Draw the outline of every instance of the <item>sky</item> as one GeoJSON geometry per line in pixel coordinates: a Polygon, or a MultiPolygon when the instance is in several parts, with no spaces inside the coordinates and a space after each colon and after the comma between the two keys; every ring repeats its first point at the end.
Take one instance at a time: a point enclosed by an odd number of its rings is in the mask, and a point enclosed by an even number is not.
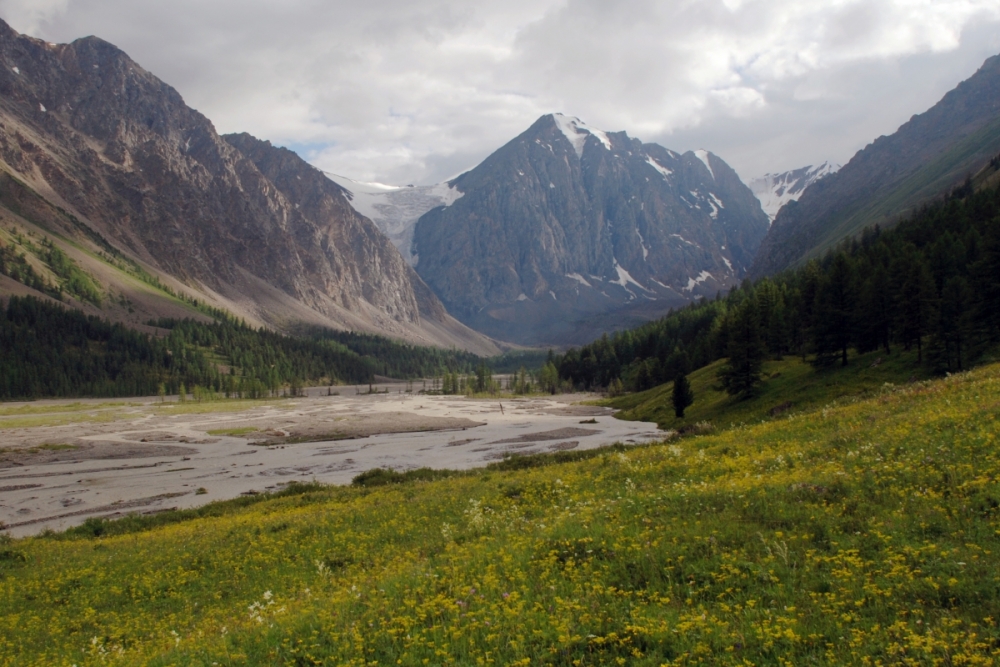
{"type": "Polygon", "coordinates": [[[842,164],[867,144],[925,110],[1000,50],[1000,2],[994,0],[422,0],[0,0],[0,16],[18,31],[58,43],[94,34],[122,48],[140,65],[177,89],[188,104],[209,117],[221,133],[243,131],[292,149],[319,168],[359,180],[398,184],[435,184],[472,167],[547,113],[561,112],[608,131],[619,131],[678,151],[707,148],[733,166],[744,179],[830,160],[842,164]]]}

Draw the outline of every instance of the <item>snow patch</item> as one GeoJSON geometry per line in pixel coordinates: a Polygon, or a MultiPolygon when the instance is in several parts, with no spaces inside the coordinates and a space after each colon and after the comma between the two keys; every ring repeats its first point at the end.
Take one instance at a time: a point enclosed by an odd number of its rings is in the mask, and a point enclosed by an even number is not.
{"type": "Polygon", "coordinates": [[[45,106],[43,104],[39,103],[39,107],[41,112],[43,113],[47,112],[47,110],[45,106]]]}
{"type": "Polygon", "coordinates": [[[688,284],[682,290],[690,292],[699,284],[710,278],[714,277],[708,272],[703,270],[697,278],[689,278],[688,284]]]}
{"type": "Polygon", "coordinates": [[[636,227],[636,232],[640,241],[641,246],[643,255],[644,262],[648,256],[648,252],[649,252],[644,239],[640,232],[636,227]]]}
{"type": "Polygon", "coordinates": [[[550,181],[549,188],[551,189],[555,189],[556,186],[552,183],[550,181]]]}
{"type": "Polygon", "coordinates": [[[569,273],[565,275],[566,277],[572,279],[581,284],[587,287],[593,287],[584,277],[577,273],[569,273]]]}
{"type": "Polygon", "coordinates": [[[708,201],[708,203],[711,208],[711,210],[709,214],[711,218],[717,220],[718,216],[719,209],[718,208],[713,201],[708,201]]]}
{"type": "Polygon", "coordinates": [[[646,162],[655,169],[663,176],[664,180],[674,172],[669,169],[664,167],[658,163],[651,157],[647,156],[646,162]]]}
{"type": "Polygon", "coordinates": [[[701,247],[696,244],[689,241],[682,236],[678,234],[671,234],[670,237],[676,238],[688,245],[695,247],[701,247]]]}
{"type": "Polygon", "coordinates": [[[713,200],[720,210],[725,208],[721,200],[713,193],[709,193],[709,197],[713,200]]]}
{"type": "Polygon", "coordinates": [[[549,293],[553,299],[554,300],[558,300],[554,291],[550,290],[549,293]]]}
{"type": "Polygon", "coordinates": [[[18,67],[14,66],[13,68],[12,66],[12,70],[15,74],[20,75],[20,71],[18,67]]]}
{"type": "Polygon", "coordinates": [[[729,270],[732,274],[733,268],[731,263],[728,258],[723,257],[722,259],[727,266],[729,270]]]}
{"type": "Polygon", "coordinates": [[[578,157],[582,157],[582,153],[586,140],[588,134],[595,136],[604,146],[607,150],[611,150],[611,143],[607,135],[604,131],[588,126],[578,118],[566,116],[560,113],[554,113],[553,117],[559,129],[563,133],[573,146],[578,157]]]}
{"type": "Polygon", "coordinates": [[[707,168],[712,176],[713,179],[715,179],[714,171],[711,166],[709,160],[709,153],[703,149],[699,149],[694,151],[695,156],[704,163],[707,168]]]}
{"type": "Polygon", "coordinates": [[[608,281],[613,284],[617,284],[625,288],[630,283],[635,285],[645,291],[650,291],[638,282],[629,274],[629,272],[618,264],[617,260],[614,260],[614,267],[618,276],[618,280],[614,280],[608,281]]]}
{"type": "Polygon", "coordinates": [[[520,302],[528,300],[528,298],[524,292],[520,293],[516,300],[516,301],[520,302]]]}

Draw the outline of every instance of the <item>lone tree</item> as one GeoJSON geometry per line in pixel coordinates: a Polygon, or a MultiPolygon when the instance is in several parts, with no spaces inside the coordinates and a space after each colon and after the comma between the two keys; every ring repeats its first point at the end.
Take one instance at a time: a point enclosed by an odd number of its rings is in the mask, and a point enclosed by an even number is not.
{"type": "Polygon", "coordinates": [[[694,395],[687,377],[684,373],[679,373],[674,381],[672,393],[672,401],[676,418],[683,418],[685,409],[693,403],[694,395]]]}
{"type": "Polygon", "coordinates": [[[747,298],[732,313],[728,328],[729,339],[727,349],[728,363],[720,370],[719,377],[729,395],[739,396],[742,400],[752,396],[757,386],[762,380],[762,366],[767,352],[762,337],[758,310],[755,299],[747,298]]]}

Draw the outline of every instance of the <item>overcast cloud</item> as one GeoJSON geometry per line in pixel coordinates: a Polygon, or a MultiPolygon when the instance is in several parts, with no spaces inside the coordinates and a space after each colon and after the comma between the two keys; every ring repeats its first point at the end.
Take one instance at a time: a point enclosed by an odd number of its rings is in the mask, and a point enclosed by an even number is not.
{"type": "Polygon", "coordinates": [[[528,127],[540,115],[558,110],[607,130],[618,130],[678,150],[706,147],[730,163],[744,178],[830,160],[843,163],[878,135],[891,133],[912,115],[926,109],[1000,50],[1000,3],[995,0],[513,0],[471,3],[466,0],[285,0],[281,2],[257,0],[0,0],[0,16],[19,31],[59,43],[94,34],[121,47],[144,67],[178,89],[188,103],[213,120],[220,132],[245,131],[293,149],[320,168],[359,179],[396,183],[433,183],[469,168],[528,127]]]}

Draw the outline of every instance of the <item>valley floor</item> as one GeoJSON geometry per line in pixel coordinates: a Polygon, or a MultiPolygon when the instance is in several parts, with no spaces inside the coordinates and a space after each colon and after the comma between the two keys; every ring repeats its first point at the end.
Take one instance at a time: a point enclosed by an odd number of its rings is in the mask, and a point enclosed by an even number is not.
{"type": "MultiPolygon", "coordinates": [[[[354,665],[636,665],[995,665],[1000,663],[1000,363],[941,379],[882,386],[864,397],[848,396],[707,434],[636,447],[600,450],[567,463],[536,457],[460,475],[379,486],[291,485],[283,493],[212,504],[198,510],[87,524],[69,531],[19,539],[0,538],[0,665],[192,665],[354,665]]],[[[437,416],[488,422],[488,426],[436,434],[440,446],[477,437],[497,448],[529,441],[519,435],[560,428],[612,429],[610,417],[588,427],[574,406],[532,399],[501,414],[493,402],[411,397],[411,412],[436,408],[437,416]],[[487,431],[505,423],[505,433],[487,431]]],[[[342,404],[376,415],[398,412],[399,395],[332,399],[329,414],[342,404]]],[[[250,427],[252,414],[217,415],[213,429],[250,427]]],[[[396,439],[395,450],[419,451],[421,434],[396,439]]],[[[292,404],[288,418],[327,399],[318,397],[292,404]]],[[[270,454],[291,458],[301,449],[288,443],[270,454]]],[[[539,440],[532,450],[569,440],[539,440]]],[[[266,452],[238,457],[241,466],[266,452]]]]}
{"type": "Polygon", "coordinates": [[[643,443],[663,437],[654,424],[622,421],[610,417],[611,409],[576,405],[585,395],[495,400],[405,393],[405,385],[380,385],[391,393],[367,395],[368,387],[338,387],[340,395],[328,396],[326,388],[312,389],[309,397],[264,401],[182,402],[141,399],[125,402],[89,401],[47,401],[0,405],[0,519],[14,537],[34,534],[46,529],[66,529],[93,517],[110,517],[200,506],[208,502],[278,490],[294,480],[346,484],[359,473],[379,466],[404,471],[421,467],[464,469],[485,465],[508,454],[596,448],[616,442],[643,443]],[[596,424],[579,424],[594,417],[596,424]]]}

